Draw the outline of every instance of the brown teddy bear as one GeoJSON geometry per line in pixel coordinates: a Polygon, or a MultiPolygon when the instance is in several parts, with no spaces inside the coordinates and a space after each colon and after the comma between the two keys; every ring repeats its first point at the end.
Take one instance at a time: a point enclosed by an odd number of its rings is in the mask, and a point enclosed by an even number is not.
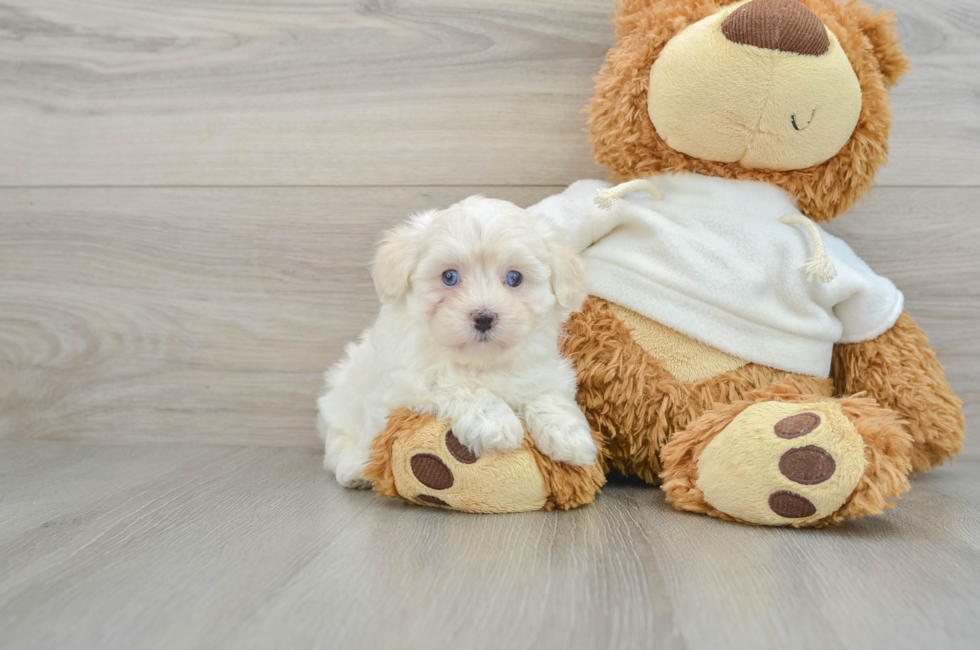
{"type": "Polygon", "coordinates": [[[897,42],[893,17],[853,0],[621,0],[615,20],[617,43],[598,76],[588,115],[595,157],[623,186],[584,180],[530,209],[563,231],[584,256],[591,296],[568,323],[564,351],[577,365],[580,405],[592,424],[601,459],[594,467],[571,467],[539,455],[529,440],[514,453],[478,459],[454,439],[450,423],[405,411],[393,413],[387,429],[376,439],[367,475],[379,494],[474,513],[575,507],[594,500],[609,466],[660,484],[675,508],[760,525],[823,526],[883,510],[909,487],[908,475],[936,467],[959,452],[965,427],[962,411],[924,334],[903,308],[903,296],[889,281],[874,274],[846,245],[817,226],[843,213],[870,190],[875,173],[886,158],[891,116],[887,91],[910,67],[897,42]]]}

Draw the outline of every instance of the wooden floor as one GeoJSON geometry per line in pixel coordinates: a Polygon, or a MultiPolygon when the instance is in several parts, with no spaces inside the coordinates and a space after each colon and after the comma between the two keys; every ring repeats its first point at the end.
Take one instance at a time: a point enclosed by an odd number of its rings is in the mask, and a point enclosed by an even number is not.
{"type": "Polygon", "coordinates": [[[571,512],[481,516],[416,507],[361,491],[344,490],[323,475],[317,449],[188,445],[88,445],[54,442],[0,442],[0,518],[0,646],[7,648],[231,648],[610,648],[976,648],[980,602],[980,454],[972,451],[952,469],[924,476],[896,510],[830,531],[793,531],[748,527],[672,510],[655,487],[610,486],[594,505],[571,512]]]}
{"type": "Polygon", "coordinates": [[[891,159],[871,197],[828,227],[904,291],[908,308],[926,331],[968,413],[967,451],[957,464],[918,478],[894,511],[825,532],[752,528],[672,511],[657,489],[633,485],[612,485],[589,507],[568,513],[474,516],[413,507],[340,488],[321,470],[313,420],[322,371],[372,318],[377,307],[366,262],[380,232],[415,210],[443,206],[476,192],[529,205],[580,178],[606,176],[591,160],[581,113],[612,36],[612,0],[0,0],[0,649],[365,648],[977,648],[980,634],[980,378],[980,4],[958,0],[889,0],[916,71],[895,90],[891,159]]]}

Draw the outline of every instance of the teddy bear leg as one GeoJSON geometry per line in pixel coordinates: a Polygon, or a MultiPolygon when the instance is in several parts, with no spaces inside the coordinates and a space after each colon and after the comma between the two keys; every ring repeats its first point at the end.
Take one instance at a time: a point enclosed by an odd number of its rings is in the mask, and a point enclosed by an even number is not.
{"type": "Polygon", "coordinates": [[[915,472],[925,472],[950,460],[961,452],[965,431],[965,423],[961,400],[953,393],[935,353],[929,346],[928,338],[907,312],[903,312],[892,328],[875,339],[858,343],[835,345],[832,372],[838,392],[842,394],[865,392],[880,404],[897,411],[906,422],[913,438],[912,461],[915,472]]]}
{"type": "Polygon", "coordinates": [[[477,513],[496,513],[538,510],[568,509],[592,502],[605,480],[601,465],[574,466],[556,462],[538,452],[526,431],[523,445],[514,452],[477,456],[459,441],[453,433],[451,422],[398,408],[389,415],[387,428],[372,442],[370,460],[364,473],[379,496],[400,497],[412,503],[477,513]]]}
{"type": "Polygon", "coordinates": [[[886,499],[899,496],[909,489],[911,438],[897,414],[868,398],[826,398],[814,395],[790,395],[777,393],[719,407],[702,415],[685,429],[675,434],[661,452],[664,469],[661,475],[667,498],[677,508],[757,525],[780,525],[818,527],[836,524],[847,518],[880,513],[891,504],[886,499]]]}

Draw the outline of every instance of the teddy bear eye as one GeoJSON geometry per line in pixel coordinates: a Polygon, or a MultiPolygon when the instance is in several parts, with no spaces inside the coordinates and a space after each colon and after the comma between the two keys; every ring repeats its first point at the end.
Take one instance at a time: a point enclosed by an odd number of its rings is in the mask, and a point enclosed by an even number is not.
{"type": "Polygon", "coordinates": [[[442,280],[446,286],[453,286],[457,284],[459,280],[459,273],[455,270],[446,270],[442,275],[442,280]]]}
{"type": "Polygon", "coordinates": [[[517,287],[522,281],[522,273],[515,271],[508,271],[506,278],[506,282],[508,286],[513,287],[517,287]]]}

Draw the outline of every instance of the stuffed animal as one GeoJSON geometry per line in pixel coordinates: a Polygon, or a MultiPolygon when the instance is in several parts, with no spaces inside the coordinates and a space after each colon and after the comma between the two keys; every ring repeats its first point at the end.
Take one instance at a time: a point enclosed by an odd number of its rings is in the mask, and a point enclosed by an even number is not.
{"type": "Polygon", "coordinates": [[[904,308],[902,292],[874,273],[845,243],[820,229],[870,191],[876,171],[886,160],[891,119],[888,90],[910,67],[897,42],[893,16],[852,0],[620,0],[615,21],[617,41],[598,77],[588,112],[594,155],[622,185],[582,180],[530,210],[562,231],[584,256],[591,296],[568,323],[563,351],[575,363],[579,383],[578,402],[591,423],[601,458],[595,467],[572,467],[548,461],[529,442],[514,453],[478,459],[453,440],[450,423],[407,412],[396,412],[375,444],[368,474],[377,493],[464,511],[489,512],[576,507],[594,499],[610,466],[660,485],[675,508],[752,524],[819,527],[882,511],[909,488],[909,475],[936,467],[960,452],[965,426],[962,411],[924,334],[904,308]]]}

